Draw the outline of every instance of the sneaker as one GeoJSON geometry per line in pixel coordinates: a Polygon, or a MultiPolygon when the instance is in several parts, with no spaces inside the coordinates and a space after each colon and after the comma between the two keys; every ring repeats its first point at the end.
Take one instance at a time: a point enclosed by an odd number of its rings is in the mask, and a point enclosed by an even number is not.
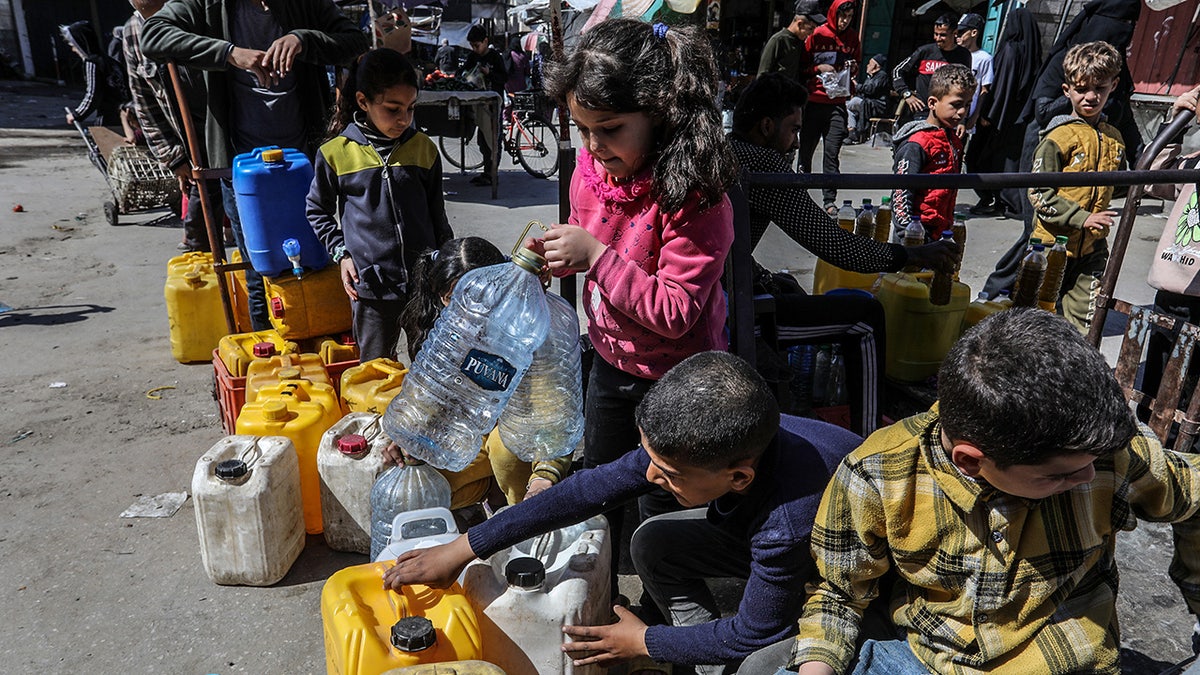
{"type": "Polygon", "coordinates": [[[993,203],[987,203],[981,202],[967,209],[970,214],[980,216],[995,216],[1003,214],[1003,208],[993,203]]]}
{"type": "Polygon", "coordinates": [[[481,186],[490,186],[492,183],[491,177],[487,173],[483,173],[474,177],[469,181],[472,185],[481,186]]]}

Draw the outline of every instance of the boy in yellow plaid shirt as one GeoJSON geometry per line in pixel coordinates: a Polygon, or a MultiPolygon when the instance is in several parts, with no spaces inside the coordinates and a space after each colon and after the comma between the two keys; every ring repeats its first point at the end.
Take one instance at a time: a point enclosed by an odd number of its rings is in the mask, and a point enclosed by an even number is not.
{"type": "MultiPolygon", "coordinates": [[[[875,434],[843,461],[823,497],[811,539],[820,577],[804,609],[788,669],[807,673],[909,673],[1118,673],[1117,568],[1114,558],[1116,532],[1134,528],[1138,519],[1175,522],[1190,518],[1200,504],[1200,457],[1166,451],[1147,428],[1137,425],[1103,357],[1064,320],[1041,310],[1014,310],[994,315],[966,334],[949,353],[939,373],[940,404],[875,434]],[[863,609],[878,593],[880,579],[891,570],[896,574],[891,616],[905,637],[857,645],[863,609]]],[[[1200,532],[1179,527],[1172,575],[1182,588],[1199,588],[1200,532]]]]}

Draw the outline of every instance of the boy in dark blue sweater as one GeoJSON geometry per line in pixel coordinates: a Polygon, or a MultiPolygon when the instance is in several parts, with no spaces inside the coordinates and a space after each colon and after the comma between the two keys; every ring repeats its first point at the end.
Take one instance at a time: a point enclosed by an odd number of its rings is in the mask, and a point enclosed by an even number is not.
{"type": "Polygon", "coordinates": [[[719,664],[736,663],[752,652],[792,634],[814,569],[809,543],[812,525],[822,492],[839,461],[862,441],[856,434],[821,422],[781,416],[767,385],[748,363],[725,352],[702,352],[682,361],[654,384],[636,410],[643,445],[611,463],[574,474],[556,486],[497,514],[448,545],[407,552],[383,575],[386,588],[416,583],[448,587],[475,556],[485,557],[533,536],[584,520],[661,486],[687,510],[649,519],[634,533],[631,554],[645,588],[675,625],[648,626],[622,607],[614,607],[619,623],[603,626],[564,626],[563,631],[576,640],[564,643],[563,650],[580,653],[575,665],[608,665],[640,657],[679,664],[714,665],[696,672],[721,672],[719,664]],[[745,591],[736,615],[722,619],[703,579],[710,577],[746,577],[745,591]]]}

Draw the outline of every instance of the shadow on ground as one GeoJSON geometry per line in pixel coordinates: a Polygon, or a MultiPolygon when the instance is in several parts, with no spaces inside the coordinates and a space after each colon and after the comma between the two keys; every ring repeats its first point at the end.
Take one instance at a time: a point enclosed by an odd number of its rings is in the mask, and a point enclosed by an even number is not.
{"type": "Polygon", "coordinates": [[[115,308],[92,304],[82,304],[80,305],[57,305],[29,308],[16,308],[0,313],[0,328],[22,325],[34,325],[43,326],[69,324],[87,320],[91,314],[111,312],[115,308]]]}

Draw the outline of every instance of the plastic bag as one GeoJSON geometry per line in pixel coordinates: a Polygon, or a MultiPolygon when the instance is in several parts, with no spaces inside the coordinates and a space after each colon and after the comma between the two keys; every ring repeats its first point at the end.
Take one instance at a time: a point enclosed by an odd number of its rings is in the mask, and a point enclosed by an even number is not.
{"type": "Polygon", "coordinates": [[[829,72],[823,72],[818,74],[823,88],[829,98],[844,98],[850,96],[850,73],[848,68],[839,71],[829,72]]]}

